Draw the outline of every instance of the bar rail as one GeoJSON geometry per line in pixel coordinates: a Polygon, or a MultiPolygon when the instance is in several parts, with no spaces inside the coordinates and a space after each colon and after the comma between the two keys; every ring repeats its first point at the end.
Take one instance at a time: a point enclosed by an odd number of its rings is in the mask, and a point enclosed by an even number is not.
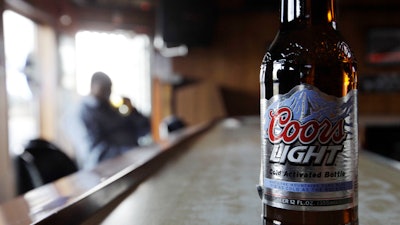
{"type": "Polygon", "coordinates": [[[51,224],[64,225],[79,224],[125,193],[134,190],[138,185],[152,174],[161,168],[165,162],[179,152],[175,151],[177,146],[185,146],[198,135],[205,131],[213,125],[216,121],[210,121],[175,132],[167,139],[159,143],[150,146],[142,147],[130,151],[123,155],[102,163],[92,170],[83,170],[60,179],[52,183],[37,188],[0,205],[0,225],[24,225],[33,224],[42,225],[51,224]]]}

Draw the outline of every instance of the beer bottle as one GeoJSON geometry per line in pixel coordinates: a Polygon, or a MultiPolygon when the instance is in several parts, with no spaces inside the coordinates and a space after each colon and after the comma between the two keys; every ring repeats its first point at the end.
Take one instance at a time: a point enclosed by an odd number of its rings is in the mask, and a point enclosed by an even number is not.
{"type": "Polygon", "coordinates": [[[263,225],[358,225],[357,173],[358,163],[357,93],[356,61],[349,47],[337,30],[335,18],[335,0],[281,0],[281,20],[279,32],[263,58],[260,74],[261,108],[261,126],[262,154],[259,193],[262,198],[262,214],[263,225]]]}

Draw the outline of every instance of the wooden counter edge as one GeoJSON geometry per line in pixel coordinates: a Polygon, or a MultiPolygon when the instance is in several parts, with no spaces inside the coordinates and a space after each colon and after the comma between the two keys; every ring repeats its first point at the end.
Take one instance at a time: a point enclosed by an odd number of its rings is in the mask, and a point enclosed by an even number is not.
{"type": "MultiPolygon", "coordinates": [[[[125,193],[134,190],[141,182],[161,168],[168,160],[183,149],[177,147],[188,143],[196,137],[210,128],[214,125],[216,121],[211,121],[183,129],[174,133],[167,139],[151,147],[151,150],[135,163],[128,164],[125,156],[123,169],[111,175],[113,165],[117,165],[120,159],[116,158],[101,164],[92,171],[81,171],[29,192],[10,201],[0,205],[0,224],[5,225],[23,225],[32,224],[43,225],[52,224],[63,225],[80,224],[97,212],[125,193]],[[40,192],[44,192],[48,189],[53,189],[63,183],[85,182],[78,179],[81,172],[84,177],[91,176],[102,181],[82,192],[78,191],[70,196],[59,195],[51,199],[46,200],[50,206],[37,206],[42,203],[39,199],[31,196],[41,196],[40,192]],[[52,208],[51,203],[56,203],[52,208]]],[[[140,153],[136,153],[135,156],[140,158],[140,153]]],[[[142,151],[140,150],[135,150],[131,152],[142,151]]]]}

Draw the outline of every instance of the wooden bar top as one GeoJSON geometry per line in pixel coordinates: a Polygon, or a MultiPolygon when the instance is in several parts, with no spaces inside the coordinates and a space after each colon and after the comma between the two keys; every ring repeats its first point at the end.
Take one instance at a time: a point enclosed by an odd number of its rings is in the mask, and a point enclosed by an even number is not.
{"type": "MultiPolygon", "coordinates": [[[[250,225],[261,224],[261,202],[255,189],[259,178],[260,156],[260,129],[258,117],[246,117],[237,119],[225,119],[200,135],[183,144],[173,145],[166,152],[174,153],[166,157],[164,152],[160,157],[160,149],[146,151],[147,156],[138,161],[138,157],[128,156],[116,159],[120,163],[112,162],[114,166],[120,164],[119,172],[111,171],[107,173],[109,165],[104,165],[95,172],[79,173],[60,181],[40,190],[35,190],[13,201],[0,206],[0,224],[12,225],[19,224],[75,224],[92,225],[96,224],[109,225],[179,225],[183,224],[242,225],[250,225]],[[81,182],[86,179],[87,185],[81,184],[83,190],[85,186],[89,188],[76,196],[68,189],[69,185],[61,182],[81,182]],[[59,198],[43,198],[53,200],[38,204],[33,204],[41,198],[28,197],[34,193],[46,196],[57,195],[59,198]],[[147,174],[147,177],[139,177],[141,173],[147,174]],[[159,169],[153,169],[158,164],[159,169]],[[96,183],[94,187],[90,182],[96,183]]],[[[400,220],[400,181],[399,177],[400,169],[399,162],[388,159],[360,150],[359,171],[359,211],[360,225],[398,225],[400,220]]]]}

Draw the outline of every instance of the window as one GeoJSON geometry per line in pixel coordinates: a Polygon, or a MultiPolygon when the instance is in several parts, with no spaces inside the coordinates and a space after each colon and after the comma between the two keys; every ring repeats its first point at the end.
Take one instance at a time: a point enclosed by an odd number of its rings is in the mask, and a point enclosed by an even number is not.
{"type": "Polygon", "coordinates": [[[100,71],[104,72],[109,75],[113,82],[113,91],[112,98],[116,103],[122,96],[129,97],[138,110],[149,116],[151,109],[150,74],[150,42],[148,37],[144,35],[136,35],[132,32],[124,31],[109,33],[86,31],[77,32],[76,39],[76,85],[77,90],[80,95],[85,95],[89,93],[90,83],[90,79],[93,73],[100,71]]]}
{"type": "Polygon", "coordinates": [[[36,35],[36,25],[30,20],[12,11],[6,10],[3,15],[4,25],[4,37],[6,65],[6,82],[8,101],[8,125],[9,147],[11,154],[17,154],[21,153],[25,144],[31,139],[39,136],[39,108],[38,85],[40,82],[40,78],[36,76],[37,74],[34,70],[32,63],[33,57],[35,53],[36,35]]]}

